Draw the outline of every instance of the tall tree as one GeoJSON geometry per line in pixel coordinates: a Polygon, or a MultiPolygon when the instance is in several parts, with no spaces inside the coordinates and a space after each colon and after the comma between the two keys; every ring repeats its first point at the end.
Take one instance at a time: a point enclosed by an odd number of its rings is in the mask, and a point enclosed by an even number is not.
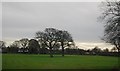
{"type": "Polygon", "coordinates": [[[73,40],[71,34],[70,34],[66,31],[59,30],[56,35],[57,35],[57,41],[60,42],[62,49],[62,56],[64,56],[64,48],[71,45],[72,42],[73,44],[73,40]]]}
{"type": "Polygon", "coordinates": [[[104,38],[103,38],[107,43],[111,43],[111,44],[115,45],[116,49],[117,47],[118,52],[120,52],[120,1],[116,1],[112,2],[108,1],[107,2],[103,2],[102,5],[104,7],[101,7],[103,11],[102,10],[102,14],[99,19],[100,20],[105,23],[104,38]]]}
{"type": "Polygon", "coordinates": [[[39,32],[36,33],[36,37],[39,41],[43,41],[41,42],[43,43],[49,48],[50,52],[50,57],[53,57],[53,48],[54,46],[57,42],[56,35],[56,31],[57,33],[56,29],[52,28],[46,28],[44,32],[39,31],[39,32]]]}
{"type": "Polygon", "coordinates": [[[29,42],[29,39],[28,38],[24,38],[20,40],[20,45],[21,45],[23,49],[23,53],[25,53],[25,50],[29,42]]]}

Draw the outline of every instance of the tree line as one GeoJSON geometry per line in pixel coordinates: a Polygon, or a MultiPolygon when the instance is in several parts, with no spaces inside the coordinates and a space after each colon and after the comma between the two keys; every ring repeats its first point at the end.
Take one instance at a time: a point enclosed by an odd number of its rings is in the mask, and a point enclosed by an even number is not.
{"type": "Polygon", "coordinates": [[[53,54],[62,54],[63,57],[65,53],[66,54],[70,54],[85,55],[87,54],[92,55],[113,55],[111,56],[115,55],[116,57],[117,53],[117,48],[114,47],[112,50],[112,52],[109,52],[109,50],[107,48],[103,50],[102,50],[96,46],[95,48],[87,50],[81,49],[78,48],[75,44],[73,39],[71,35],[68,31],[60,30],[53,28],[47,28],[43,31],[40,31],[36,32],[34,37],[36,38],[33,39],[23,38],[17,41],[15,41],[10,45],[7,47],[6,48],[5,43],[4,41],[0,41],[0,48],[1,48],[3,53],[21,53],[36,54],[50,54],[50,57],[53,57],[53,54]]]}
{"type": "MultiPolygon", "coordinates": [[[[53,57],[53,50],[60,48],[61,48],[62,52],[61,50],[62,56],[64,56],[64,48],[69,47],[74,47],[75,45],[71,35],[68,31],[60,30],[53,28],[47,28],[43,31],[40,31],[36,32],[35,37],[34,39],[30,39],[30,40],[27,38],[20,39],[19,41],[14,41],[11,45],[7,47],[7,51],[10,52],[18,52],[19,49],[19,52],[25,53],[27,52],[31,54],[34,53],[40,53],[41,49],[43,51],[49,51],[50,57],[53,57]]],[[[3,46],[5,43],[1,41],[2,47],[6,47],[4,46],[3,46]]]]}
{"type": "MultiPolygon", "coordinates": [[[[5,43],[4,41],[0,41],[0,46],[2,50],[2,53],[16,53],[31,54],[50,54],[51,57],[51,54],[52,54],[52,58],[53,56],[53,54],[59,54],[63,53],[62,47],[63,45],[62,46],[59,44],[54,45],[54,47],[52,47],[52,52],[53,53],[50,53],[51,51],[49,48],[49,47],[46,46],[45,43],[38,42],[40,41],[36,39],[30,39],[30,40],[27,38],[23,38],[18,41],[14,41],[11,45],[7,47],[6,48],[5,43]]],[[[66,46],[66,49],[64,46],[64,54],[75,55],[103,55],[107,56],[105,55],[110,56],[118,56],[117,51],[117,49],[115,47],[110,50],[113,52],[110,52],[108,48],[107,48],[103,50],[102,51],[99,47],[95,46],[93,49],[89,49],[87,50],[81,49],[76,46],[75,45],[75,44],[71,46],[66,46]]],[[[63,54],[62,55],[63,57],[63,54]]]]}

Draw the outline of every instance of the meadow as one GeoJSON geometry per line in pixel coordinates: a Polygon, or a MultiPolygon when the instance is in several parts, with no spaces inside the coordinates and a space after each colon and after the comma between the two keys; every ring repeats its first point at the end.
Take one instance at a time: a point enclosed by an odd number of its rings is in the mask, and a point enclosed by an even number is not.
{"type": "Polygon", "coordinates": [[[5,69],[114,69],[119,67],[118,62],[118,57],[102,56],[82,55],[66,55],[63,57],[60,55],[54,55],[54,57],[52,58],[49,57],[49,55],[42,55],[38,54],[40,55],[30,54],[3,54],[2,57],[2,68],[5,69]]]}

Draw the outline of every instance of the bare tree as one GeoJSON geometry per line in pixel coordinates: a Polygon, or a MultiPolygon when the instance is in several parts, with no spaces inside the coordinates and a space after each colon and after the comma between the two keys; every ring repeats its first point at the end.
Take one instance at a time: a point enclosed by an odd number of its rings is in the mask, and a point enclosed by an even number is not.
{"type": "Polygon", "coordinates": [[[59,30],[56,35],[57,35],[58,42],[60,42],[62,49],[62,56],[64,56],[64,48],[68,46],[68,47],[72,45],[73,41],[71,34],[70,34],[66,31],[59,30]]]}
{"type": "Polygon", "coordinates": [[[0,41],[0,53],[6,49],[7,48],[3,48],[6,47],[5,44],[5,42],[4,41],[0,41]]]}
{"type": "Polygon", "coordinates": [[[19,49],[20,45],[20,41],[14,41],[10,46],[14,47],[18,47],[19,49]]]}
{"type": "Polygon", "coordinates": [[[95,46],[91,51],[95,54],[97,54],[103,51],[97,46],[95,46]]]}
{"type": "Polygon", "coordinates": [[[120,1],[112,1],[114,2],[106,1],[108,2],[103,2],[102,5],[104,7],[100,7],[102,8],[102,14],[99,18],[99,20],[103,22],[104,24],[105,22],[105,26],[103,27],[105,27],[103,40],[104,40],[108,43],[110,43],[114,45],[115,45],[116,49],[117,47],[118,52],[120,52],[120,1]]]}
{"type": "Polygon", "coordinates": [[[21,45],[23,49],[23,53],[25,53],[25,49],[27,46],[29,42],[29,39],[27,38],[22,38],[20,41],[20,45],[21,45]]]}
{"type": "Polygon", "coordinates": [[[6,47],[5,46],[5,42],[4,41],[0,41],[0,48],[6,47]]]}
{"type": "Polygon", "coordinates": [[[53,28],[46,28],[44,32],[38,31],[40,32],[37,32],[35,37],[39,40],[38,41],[42,42],[43,43],[49,48],[50,52],[50,57],[53,57],[53,48],[57,42],[56,35],[57,30],[53,28]]]}

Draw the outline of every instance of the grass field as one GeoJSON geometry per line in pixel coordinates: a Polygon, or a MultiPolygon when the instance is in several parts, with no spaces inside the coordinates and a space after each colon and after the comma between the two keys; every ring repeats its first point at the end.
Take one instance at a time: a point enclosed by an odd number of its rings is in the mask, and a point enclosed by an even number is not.
{"type": "Polygon", "coordinates": [[[49,57],[49,55],[37,55],[21,54],[3,54],[2,57],[2,68],[5,69],[105,69],[103,68],[107,69],[118,68],[118,57],[101,56],[96,56],[80,55],[65,55],[65,57],[61,57],[61,55],[56,55],[52,58],[49,57]]]}

